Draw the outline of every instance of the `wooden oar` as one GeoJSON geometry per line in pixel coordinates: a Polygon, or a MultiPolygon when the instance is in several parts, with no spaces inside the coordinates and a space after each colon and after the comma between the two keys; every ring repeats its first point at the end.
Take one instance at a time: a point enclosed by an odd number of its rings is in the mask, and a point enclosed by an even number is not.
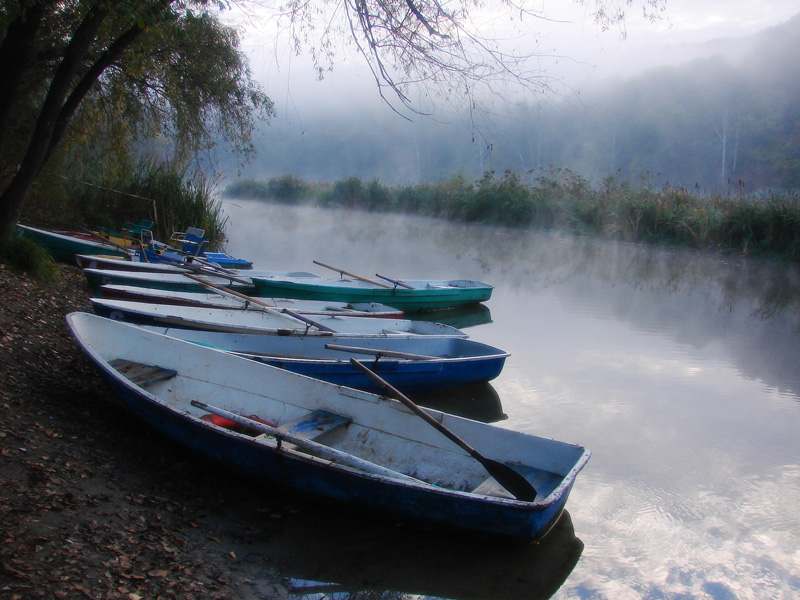
{"type": "Polygon", "coordinates": [[[401,281],[392,279],[388,277],[382,275],[376,272],[376,276],[380,278],[390,282],[397,286],[403,287],[407,289],[416,289],[412,286],[407,284],[401,281]]]}
{"type": "Polygon", "coordinates": [[[521,474],[504,464],[483,456],[459,437],[431,416],[398,390],[355,358],[351,358],[351,363],[359,369],[394,398],[398,400],[426,422],[434,427],[456,444],[466,451],[485,468],[488,473],[503,487],[519,500],[531,502],[535,500],[537,494],[535,489],[521,474]]]}
{"type": "Polygon", "coordinates": [[[278,308],[270,305],[256,298],[251,297],[236,291],[205,280],[189,273],[184,273],[185,276],[201,284],[202,286],[219,291],[223,294],[230,295],[251,303],[261,306],[266,312],[292,320],[296,320],[308,325],[314,326],[321,331],[332,333],[337,333],[335,330],[286,308],[278,308]]]}
{"type": "Polygon", "coordinates": [[[323,267],[334,271],[342,275],[346,275],[355,279],[383,288],[388,289],[392,289],[391,286],[386,285],[343,270],[326,264],[313,259],[313,263],[323,267]]]}
{"type": "Polygon", "coordinates": [[[384,356],[392,358],[398,358],[412,360],[436,360],[438,357],[388,350],[374,349],[333,344],[325,344],[325,348],[331,350],[347,352],[358,354],[363,354],[374,355],[378,358],[384,356]]]}
{"type": "Polygon", "coordinates": [[[279,440],[285,440],[297,446],[310,451],[321,458],[340,463],[367,472],[403,481],[430,486],[431,484],[358,457],[353,455],[284,431],[266,424],[196,400],[191,402],[192,406],[228,419],[232,421],[272,436],[279,440]]]}

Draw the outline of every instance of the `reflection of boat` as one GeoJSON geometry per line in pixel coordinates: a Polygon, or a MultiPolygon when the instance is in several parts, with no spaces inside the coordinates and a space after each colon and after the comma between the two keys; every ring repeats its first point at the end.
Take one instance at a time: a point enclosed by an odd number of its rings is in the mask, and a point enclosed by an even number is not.
{"type": "Polygon", "coordinates": [[[503,411],[499,395],[492,385],[488,383],[461,386],[447,390],[411,394],[412,399],[417,403],[430,408],[487,423],[504,420],[508,417],[503,411]]]}
{"type": "Polygon", "coordinates": [[[25,237],[30,239],[45,247],[55,260],[75,264],[75,255],[80,254],[112,255],[121,257],[125,256],[125,251],[114,245],[96,236],[73,231],[56,231],[44,230],[18,224],[17,227],[25,237]]]}
{"type": "Polygon", "coordinates": [[[275,335],[328,335],[335,333],[366,336],[427,335],[467,337],[464,333],[454,327],[426,321],[413,321],[405,319],[319,315],[307,316],[282,308],[266,311],[256,311],[182,306],[92,298],[90,301],[96,314],[118,320],[143,325],[156,325],[224,332],[275,335]]]}
{"type": "Polygon", "coordinates": [[[254,478],[285,489],[361,511],[375,511],[391,519],[468,532],[534,539],[544,536],[561,515],[577,475],[589,459],[591,453],[581,446],[505,429],[436,411],[424,412],[430,423],[389,398],[334,385],[86,313],[71,313],[66,319],[78,343],[122,404],[153,427],[191,449],[254,478]],[[514,498],[488,472],[507,481],[506,473],[514,472],[528,500],[514,498]],[[444,430],[471,444],[470,453],[440,432],[444,430]],[[225,425],[245,425],[234,429],[225,425]]]}
{"type": "Polygon", "coordinates": [[[484,304],[475,304],[475,305],[425,312],[415,317],[411,316],[410,318],[421,318],[447,324],[460,329],[491,323],[492,321],[490,308],[484,304]]]}
{"type": "Polygon", "coordinates": [[[418,597],[459,600],[545,600],[551,598],[568,578],[581,556],[584,545],[575,535],[570,515],[566,512],[546,537],[537,544],[502,543],[496,540],[456,535],[435,535],[410,528],[400,528],[390,525],[366,525],[356,518],[339,520],[316,515],[312,512],[294,518],[271,544],[264,557],[290,576],[289,598],[295,600],[315,598],[398,600],[418,597]]]}

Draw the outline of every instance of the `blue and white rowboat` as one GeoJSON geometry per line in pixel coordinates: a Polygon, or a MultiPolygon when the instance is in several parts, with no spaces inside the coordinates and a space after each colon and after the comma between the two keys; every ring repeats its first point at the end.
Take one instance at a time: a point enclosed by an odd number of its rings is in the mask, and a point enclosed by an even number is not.
{"type": "Polygon", "coordinates": [[[385,337],[321,336],[277,336],[227,333],[221,332],[146,326],[148,330],[206,346],[235,353],[247,358],[340,385],[373,391],[381,391],[379,387],[349,362],[351,357],[362,360],[392,385],[405,392],[428,392],[487,382],[497,377],[501,372],[509,354],[492,346],[463,338],[425,335],[385,337]]]}
{"type": "Polygon", "coordinates": [[[75,312],[66,317],[74,337],[122,404],[145,422],[189,448],[229,467],[287,490],[383,516],[476,533],[539,539],[544,536],[561,515],[577,475],[589,459],[590,451],[580,446],[514,431],[431,410],[426,411],[431,418],[468,444],[485,459],[505,466],[524,478],[534,495],[529,501],[515,498],[486,471],[484,463],[397,401],[325,382],[89,314],[75,312]],[[247,425],[246,430],[234,430],[232,425],[247,425]],[[226,416],[232,423],[219,420],[226,416]]]}

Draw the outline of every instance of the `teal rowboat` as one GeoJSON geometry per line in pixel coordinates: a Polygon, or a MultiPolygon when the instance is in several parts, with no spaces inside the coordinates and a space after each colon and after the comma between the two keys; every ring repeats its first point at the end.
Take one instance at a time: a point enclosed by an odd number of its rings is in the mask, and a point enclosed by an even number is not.
{"type": "Polygon", "coordinates": [[[17,229],[26,237],[45,247],[55,260],[72,264],[76,264],[76,254],[107,255],[121,257],[126,256],[126,252],[122,250],[117,246],[104,241],[98,237],[70,231],[57,231],[45,230],[18,224],[17,229]]]}
{"type": "Polygon", "coordinates": [[[490,285],[470,280],[403,280],[392,286],[384,286],[362,280],[346,278],[327,278],[253,277],[252,281],[258,296],[316,300],[327,300],[345,302],[376,302],[409,312],[415,312],[444,309],[475,304],[489,300],[493,289],[490,285]]]}

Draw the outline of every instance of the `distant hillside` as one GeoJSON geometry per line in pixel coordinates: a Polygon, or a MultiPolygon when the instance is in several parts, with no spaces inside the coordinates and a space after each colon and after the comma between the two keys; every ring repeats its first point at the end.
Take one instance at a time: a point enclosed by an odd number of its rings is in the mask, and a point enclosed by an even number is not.
{"type": "Polygon", "coordinates": [[[307,180],[331,181],[351,176],[397,183],[444,180],[457,172],[476,179],[488,169],[535,175],[552,167],[569,169],[597,183],[608,176],[634,180],[644,177],[655,186],[668,183],[706,191],[735,190],[800,189],[800,15],[786,23],[745,39],[715,40],[698,49],[705,57],[670,66],[656,67],[626,80],[609,80],[565,101],[531,101],[522,105],[505,107],[503,114],[489,113],[479,125],[467,115],[450,118],[448,124],[425,118],[410,123],[397,117],[387,108],[335,112],[321,108],[319,113],[294,122],[279,118],[263,131],[258,157],[241,172],[243,177],[261,179],[289,173],[307,180]]]}

